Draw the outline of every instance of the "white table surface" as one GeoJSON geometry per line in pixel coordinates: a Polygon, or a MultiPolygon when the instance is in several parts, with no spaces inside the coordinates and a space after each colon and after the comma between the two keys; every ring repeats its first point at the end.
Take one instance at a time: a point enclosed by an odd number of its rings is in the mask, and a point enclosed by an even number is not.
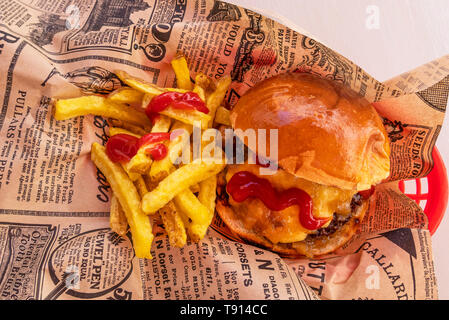
{"type": "MultiPolygon", "coordinates": [[[[379,81],[384,81],[449,53],[449,0],[443,0],[254,0],[227,0],[227,1],[262,13],[299,31],[304,30],[324,44],[350,59],[363,68],[379,81]],[[367,19],[369,26],[373,26],[370,18],[375,11],[379,13],[378,28],[367,27],[367,19]]],[[[438,282],[440,299],[449,299],[449,207],[439,227],[432,239],[436,274],[438,282]]],[[[449,168],[449,119],[447,116],[436,145],[449,168]]]]}

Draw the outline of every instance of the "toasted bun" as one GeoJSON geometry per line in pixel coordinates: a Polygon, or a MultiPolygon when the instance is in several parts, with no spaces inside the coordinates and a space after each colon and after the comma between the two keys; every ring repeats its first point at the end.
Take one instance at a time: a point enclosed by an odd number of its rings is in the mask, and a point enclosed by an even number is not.
{"type": "Polygon", "coordinates": [[[230,230],[237,236],[250,243],[270,250],[276,252],[285,257],[298,257],[305,256],[311,258],[322,256],[333,252],[342,246],[352,238],[357,231],[362,220],[368,208],[368,201],[365,200],[355,211],[349,220],[345,224],[329,235],[325,235],[312,237],[308,237],[302,241],[291,243],[280,243],[274,244],[269,240],[257,233],[244,227],[243,223],[238,218],[234,210],[231,206],[227,206],[218,200],[216,207],[217,213],[230,230]]]}
{"type": "MultiPolygon", "coordinates": [[[[241,97],[231,113],[231,123],[234,129],[240,129],[244,131],[248,129],[278,129],[278,165],[290,173],[313,182],[345,189],[365,190],[387,178],[390,170],[390,148],[387,134],[380,117],[370,103],[350,89],[339,84],[310,74],[300,73],[288,73],[272,77],[257,84],[241,97]]],[[[252,150],[270,156],[270,144],[267,140],[267,150],[252,150]]],[[[245,137],[237,130],[236,135],[247,144],[245,137]]],[[[269,156],[270,160],[276,160],[269,156]]]]}

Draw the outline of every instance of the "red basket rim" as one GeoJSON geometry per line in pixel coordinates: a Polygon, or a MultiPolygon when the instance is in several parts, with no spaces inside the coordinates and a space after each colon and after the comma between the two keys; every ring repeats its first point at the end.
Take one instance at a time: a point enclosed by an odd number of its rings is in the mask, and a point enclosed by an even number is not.
{"type": "Polygon", "coordinates": [[[432,236],[436,232],[445,214],[448,202],[448,182],[447,171],[443,160],[436,146],[433,150],[432,155],[434,162],[434,167],[427,177],[428,181],[428,192],[429,196],[424,211],[428,218],[429,222],[429,230],[432,236]]]}
{"type": "Polygon", "coordinates": [[[432,236],[436,232],[445,214],[448,202],[448,181],[446,168],[443,159],[435,146],[432,153],[432,157],[434,162],[434,166],[431,172],[425,177],[427,180],[428,189],[427,193],[421,193],[421,178],[408,180],[416,182],[416,194],[409,194],[405,193],[405,185],[404,181],[399,181],[399,189],[406,195],[413,200],[419,205],[422,200],[427,200],[424,212],[428,218],[428,228],[432,236]]]}

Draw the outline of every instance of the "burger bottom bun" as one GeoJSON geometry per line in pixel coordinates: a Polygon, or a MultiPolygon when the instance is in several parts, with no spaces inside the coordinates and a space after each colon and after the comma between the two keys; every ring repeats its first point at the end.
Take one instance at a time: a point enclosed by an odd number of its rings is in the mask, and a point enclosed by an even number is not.
{"type": "Polygon", "coordinates": [[[274,244],[266,238],[250,230],[246,229],[236,215],[232,207],[224,205],[221,201],[217,201],[216,209],[220,217],[232,232],[242,239],[251,244],[268,249],[279,254],[284,257],[294,258],[299,257],[304,257],[313,258],[334,252],[350,240],[358,230],[360,223],[363,219],[368,207],[368,201],[364,200],[361,205],[356,208],[351,217],[346,223],[333,233],[328,235],[314,236],[308,236],[305,240],[292,243],[280,243],[274,244]]]}

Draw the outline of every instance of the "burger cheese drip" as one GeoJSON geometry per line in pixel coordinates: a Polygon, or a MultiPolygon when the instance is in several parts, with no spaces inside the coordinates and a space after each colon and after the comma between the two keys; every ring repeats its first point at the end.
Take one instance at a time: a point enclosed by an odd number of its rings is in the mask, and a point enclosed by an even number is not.
{"type": "MultiPolygon", "coordinates": [[[[243,164],[239,165],[228,165],[225,180],[227,188],[233,177],[240,172],[249,172],[257,178],[266,180],[274,192],[276,197],[290,189],[300,189],[311,198],[310,212],[312,219],[321,220],[320,225],[311,230],[309,224],[301,222],[298,216],[298,208],[295,204],[280,210],[272,210],[263,202],[263,198],[267,198],[264,194],[261,198],[250,197],[239,203],[241,190],[233,192],[232,187],[226,190],[229,195],[229,203],[237,217],[246,228],[268,239],[273,243],[291,243],[304,240],[309,235],[315,234],[323,228],[327,228],[336,213],[343,216],[350,216],[352,211],[351,206],[351,201],[356,192],[352,190],[344,190],[334,187],[321,185],[295,176],[281,169],[270,175],[260,175],[260,165],[254,164],[243,164]]],[[[299,214],[306,211],[300,208],[299,214]]]]}
{"type": "Polygon", "coordinates": [[[270,210],[276,211],[280,211],[294,205],[299,205],[299,220],[302,226],[309,230],[316,230],[320,228],[330,220],[328,219],[314,218],[312,210],[312,198],[304,191],[297,188],[293,188],[280,192],[276,191],[268,180],[260,178],[248,171],[240,171],[231,178],[227,185],[227,191],[236,202],[242,202],[251,197],[260,199],[270,210]]]}
{"type": "Polygon", "coordinates": [[[166,146],[160,142],[170,140],[170,133],[150,133],[139,138],[126,134],[118,134],[110,137],[106,145],[106,152],[111,161],[116,162],[128,162],[135,156],[140,148],[145,148],[145,152],[149,154],[153,160],[161,160],[166,157],[168,151],[166,146]]]}

